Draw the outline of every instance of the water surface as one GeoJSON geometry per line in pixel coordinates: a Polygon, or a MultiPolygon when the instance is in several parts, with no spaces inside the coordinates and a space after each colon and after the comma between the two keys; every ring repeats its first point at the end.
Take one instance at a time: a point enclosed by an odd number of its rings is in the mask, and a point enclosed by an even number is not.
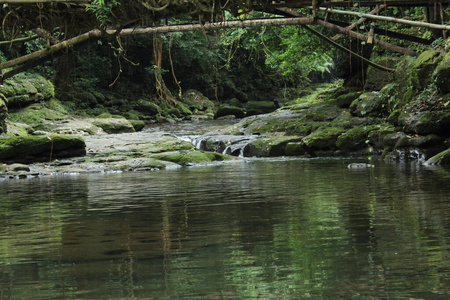
{"type": "Polygon", "coordinates": [[[450,171],[442,168],[426,169],[414,164],[378,164],[375,169],[350,170],[346,167],[350,160],[328,159],[250,159],[243,162],[160,171],[66,176],[52,176],[23,180],[0,180],[0,299],[109,299],[132,298],[169,299],[297,299],[304,298],[327,299],[450,299],[450,171]]]}

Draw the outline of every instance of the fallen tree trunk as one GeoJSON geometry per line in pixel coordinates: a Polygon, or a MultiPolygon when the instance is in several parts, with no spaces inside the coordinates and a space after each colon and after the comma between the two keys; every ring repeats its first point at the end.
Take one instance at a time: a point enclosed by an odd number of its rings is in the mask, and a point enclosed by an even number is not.
{"type": "MultiPolygon", "coordinates": [[[[318,10],[325,11],[331,13],[349,15],[357,16],[363,18],[378,20],[409,25],[411,26],[424,27],[434,29],[446,30],[450,30],[450,25],[443,25],[424,22],[416,21],[401,19],[390,17],[383,16],[370,14],[365,14],[357,12],[332,9],[322,7],[318,10]]],[[[311,8],[313,7],[308,7],[311,8]]]]}
{"type": "MultiPolygon", "coordinates": [[[[349,36],[356,39],[367,42],[368,38],[367,36],[353,31],[350,31],[343,27],[319,19],[315,19],[317,24],[329,29],[349,36]]],[[[406,48],[394,45],[374,38],[373,40],[373,44],[377,45],[383,48],[406,55],[411,56],[418,56],[419,53],[410,50],[406,48]]]]}
{"type": "Polygon", "coordinates": [[[175,25],[141,28],[134,28],[124,29],[120,31],[112,30],[101,31],[96,29],[46,48],[0,64],[0,71],[29,61],[44,56],[49,56],[54,53],[61,50],[85,41],[92,38],[99,38],[117,35],[121,36],[165,33],[187,31],[205,31],[223,28],[244,28],[249,27],[272,26],[299,25],[312,24],[314,20],[310,17],[305,17],[301,18],[275,18],[265,19],[243,20],[228,21],[200,24],[175,25]]]}

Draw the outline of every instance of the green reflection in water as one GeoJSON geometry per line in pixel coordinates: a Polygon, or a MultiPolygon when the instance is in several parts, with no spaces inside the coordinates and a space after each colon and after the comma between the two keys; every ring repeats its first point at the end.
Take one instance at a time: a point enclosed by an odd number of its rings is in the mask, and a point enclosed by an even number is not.
{"type": "Polygon", "coordinates": [[[450,223],[449,174],[445,169],[430,170],[414,165],[381,165],[371,170],[347,170],[345,160],[297,160],[277,161],[252,160],[245,162],[212,167],[200,167],[150,173],[99,174],[68,177],[48,177],[30,180],[1,182],[0,207],[0,299],[61,299],[148,298],[220,299],[329,298],[375,299],[396,298],[447,299],[450,293],[449,232],[450,223]]]}

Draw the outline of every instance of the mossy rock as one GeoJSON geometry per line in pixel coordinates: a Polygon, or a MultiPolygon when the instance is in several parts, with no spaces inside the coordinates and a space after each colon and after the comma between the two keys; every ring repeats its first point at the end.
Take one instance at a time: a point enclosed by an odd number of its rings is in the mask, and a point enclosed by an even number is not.
{"type": "Polygon", "coordinates": [[[169,115],[177,118],[181,118],[182,116],[182,115],[181,111],[177,108],[170,108],[167,112],[169,115]]]}
{"type": "Polygon", "coordinates": [[[26,137],[29,135],[34,133],[34,130],[30,125],[22,123],[15,123],[7,121],[6,123],[7,129],[7,135],[10,136],[17,136],[26,137]]]}
{"type": "Polygon", "coordinates": [[[216,119],[221,117],[233,115],[237,118],[242,118],[246,116],[246,112],[245,109],[239,107],[226,105],[223,105],[219,107],[215,115],[215,117],[216,119]]]}
{"type": "Polygon", "coordinates": [[[142,99],[141,99],[139,100],[138,100],[134,107],[134,110],[141,113],[148,115],[153,116],[157,115],[161,113],[161,108],[156,104],[150,101],[142,99]]]}
{"type": "Polygon", "coordinates": [[[367,147],[367,141],[369,141],[369,135],[371,131],[376,130],[377,127],[374,125],[370,126],[360,127],[353,128],[343,133],[337,138],[336,145],[339,149],[346,151],[353,151],[360,150],[367,147]]]}
{"type": "Polygon", "coordinates": [[[181,115],[185,116],[192,115],[193,113],[185,104],[179,101],[178,101],[175,107],[176,108],[178,109],[181,114],[181,115]]]}
{"type": "Polygon", "coordinates": [[[246,103],[245,107],[247,112],[247,116],[251,116],[255,115],[264,114],[272,112],[276,110],[276,108],[273,101],[250,101],[246,103]]]}
{"type": "Polygon", "coordinates": [[[302,140],[307,147],[313,151],[318,150],[332,150],[336,148],[336,143],[337,139],[340,135],[346,131],[345,129],[338,127],[325,127],[315,131],[309,135],[303,138],[302,140]]]}
{"type": "Polygon", "coordinates": [[[221,161],[230,158],[226,155],[216,153],[210,154],[212,153],[192,150],[194,151],[188,151],[166,152],[158,154],[154,154],[150,157],[163,161],[167,161],[175,163],[184,166],[192,164],[204,163],[214,161],[221,161]]]}
{"type": "Polygon", "coordinates": [[[380,93],[373,92],[369,93],[360,94],[362,95],[350,105],[350,109],[353,115],[361,117],[365,117],[369,116],[374,117],[379,117],[387,115],[388,111],[387,108],[388,100],[386,96],[380,93]]]}
{"type": "Polygon", "coordinates": [[[80,156],[85,155],[86,153],[84,140],[78,137],[53,135],[51,136],[38,136],[16,137],[8,137],[0,138],[0,161],[7,162],[18,162],[25,163],[49,161],[51,159],[67,157],[80,156]]]}
{"type": "Polygon", "coordinates": [[[287,143],[300,142],[300,138],[295,136],[287,136],[279,134],[272,134],[256,140],[249,143],[244,149],[244,156],[249,157],[274,157],[281,156],[285,155],[285,151],[287,143]]]}
{"type": "Polygon", "coordinates": [[[448,149],[446,150],[441,152],[428,159],[425,163],[425,165],[449,165],[450,163],[450,149],[448,149]]]}
{"type": "Polygon", "coordinates": [[[216,105],[199,91],[194,90],[190,89],[183,93],[182,98],[182,102],[187,106],[190,111],[195,114],[199,112],[208,113],[208,114],[212,114],[214,115],[216,111],[216,105]]]}
{"type": "Polygon", "coordinates": [[[36,103],[31,105],[23,109],[12,112],[9,113],[8,120],[14,122],[23,123],[27,124],[31,126],[36,130],[41,130],[50,131],[47,124],[54,121],[63,120],[67,118],[67,113],[63,107],[59,103],[55,101],[48,101],[50,102],[36,103]]]}
{"type": "Polygon", "coordinates": [[[329,122],[333,120],[339,116],[341,114],[342,110],[336,107],[337,106],[333,103],[330,102],[328,103],[316,105],[312,107],[304,114],[303,118],[309,121],[320,122],[329,122]]]}
{"type": "Polygon", "coordinates": [[[131,123],[128,120],[120,118],[98,118],[92,120],[92,124],[103,129],[105,132],[110,134],[125,133],[135,132],[135,130],[131,123]]]}
{"type": "Polygon", "coordinates": [[[448,52],[444,57],[435,70],[433,77],[433,80],[437,87],[444,93],[450,93],[450,83],[449,85],[450,79],[450,52],[448,52]]]}
{"type": "Polygon", "coordinates": [[[3,93],[8,99],[8,107],[23,107],[30,104],[42,101],[47,101],[54,97],[55,93],[54,87],[52,83],[41,76],[33,75],[33,77],[27,77],[23,75],[19,76],[15,76],[14,78],[6,80],[3,85],[0,85],[0,93],[3,93]]]}
{"type": "Polygon", "coordinates": [[[144,121],[138,120],[128,120],[133,127],[136,132],[143,130],[146,124],[144,121]]]}
{"type": "Polygon", "coordinates": [[[337,106],[341,108],[346,108],[350,107],[351,103],[361,95],[361,92],[351,92],[339,96],[336,98],[337,106]]]}
{"type": "Polygon", "coordinates": [[[440,110],[438,111],[430,111],[408,112],[404,112],[400,114],[399,119],[399,124],[403,126],[405,131],[422,135],[430,134],[447,135],[450,130],[450,111],[444,111],[440,110]]]}
{"type": "Polygon", "coordinates": [[[430,84],[432,79],[432,75],[438,65],[442,59],[441,52],[432,48],[431,50],[425,51],[416,59],[412,65],[409,73],[408,84],[409,86],[413,86],[420,90],[425,88],[430,84]]]}

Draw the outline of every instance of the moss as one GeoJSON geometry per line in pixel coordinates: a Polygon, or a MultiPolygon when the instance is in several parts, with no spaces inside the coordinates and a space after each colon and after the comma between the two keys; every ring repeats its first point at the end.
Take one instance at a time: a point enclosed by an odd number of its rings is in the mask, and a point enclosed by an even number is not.
{"type": "Polygon", "coordinates": [[[442,58],[440,51],[434,49],[430,49],[432,50],[425,51],[415,60],[411,67],[408,80],[408,85],[417,87],[418,90],[423,89],[431,83],[432,75],[442,58]]]}
{"type": "Polygon", "coordinates": [[[175,107],[180,111],[181,115],[185,116],[190,115],[192,115],[193,114],[191,110],[183,103],[179,102],[178,101],[175,107]]]}
{"type": "Polygon", "coordinates": [[[78,137],[60,136],[55,135],[53,136],[38,136],[16,137],[12,137],[0,138],[0,161],[31,162],[42,160],[48,160],[49,158],[66,157],[82,155],[86,154],[84,140],[78,137]]]}
{"type": "Polygon", "coordinates": [[[448,52],[444,57],[442,61],[437,67],[435,71],[433,76],[433,80],[438,88],[444,93],[449,93],[450,91],[450,85],[448,84],[450,80],[450,52],[448,52]]]}
{"type": "Polygon", "coordinates": [[[341,108],[348,108],[354,100],[358,98],[360,96],[361,92],[351,92],[343,95],[341,95],[336,99],[337,103],[337,106],[341,108]]]}
{"type": "Polygon", "coordinates": [[[306,120],[318,122],[330,121],[334,119],[340,115],[341,111],[339,108],[337,108],[335,104],[328,103],[326,104],[321,104],[316,106],[309,109],[309,111],[304,114],[303,118],[307,119],[306,120]]]}
{"type": "Polygon", "coordinates": [[[111,134],[116,133],[124,133],[135,132],[134,128],[128,120],[120,118],[111,118],[105,119],[99,118],[92,122],[93,126],[94,125],[101,128],[107,133],[111,134]]]}
{"type": "Polygon", "coordinates": [[[336,148],[336,143],[337,139],[342,133],[346,131],[345,129],[338,127],[325,127],[315,131],[311,134],[303,138],[302,140],[306,146],[314,150],[327,150],[336,148]]]}
{"type": "Polygon", "coordinates": [[[339,149],[349,151],[355,150],[359,150],[366,147],[366,141],[368,141],[369,136],[372,131],[377,130],[378,127],[375,124],[370,126],[358,127],[350,129],[342,134],[337,138],[336,145],[339,149]]]}
{"type": "Polygon", "coordinates": [[[227,105],[223,105],[219,107],[216,113],[215,118],[217,118],[225,116],[233,115],[238,118],[242,118],[245,117],[246,113],[246,112],[243,108],[232,106],[227,105]]]}

